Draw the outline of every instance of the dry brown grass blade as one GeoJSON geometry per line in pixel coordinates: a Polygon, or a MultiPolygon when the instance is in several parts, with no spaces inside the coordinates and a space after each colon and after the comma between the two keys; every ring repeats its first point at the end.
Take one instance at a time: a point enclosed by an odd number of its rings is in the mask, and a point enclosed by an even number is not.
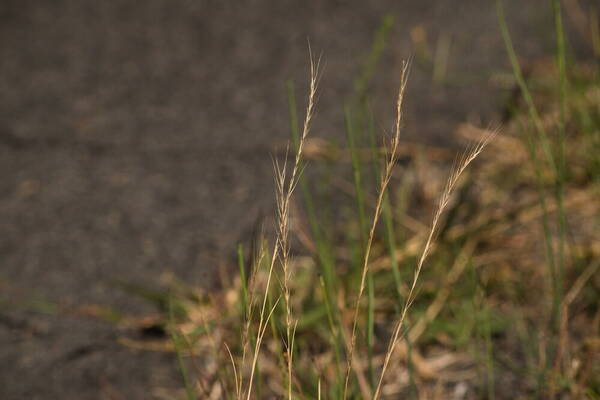
{"type": "Polygon", "coordinates": [[[575,300],[589,279],[592,278],[600,266],[600,261],[596,259],[596,262],[591,263],[581,274],[575,281],[563,300],[564,307],[569,307],[575,300]]]}
{"type": "Polygon", "coordinates": [[[398,342],[402,336],[401,332],[406,316],[414,301],[415,297],[415,291],[418,280],[425,261],[431,250],[441,216],[450,202],[453,191],[457,184],[460,177],[473,160],[477,158],[486,146],[493,138],[496,134],[496,131],[491,131],[478,143],[461,157],[452,171],[446,185],[445,189],[440,198],[438,206],[433,218],[430,231],[417,265],[405,304],[403,307],[400,317],[394,329],[386,354],[376,391],[373,399],[378,399],[381,393],[381,389],[383,382],[391,357],[398,342]]]}
{"type": "Polygon", "coordinates": [[[360,304],[365,287],[367,274],[369,269],[369,257],[376,227],[381,214],[383,201],[387,187],[391,178],[393,170],[397,160],[402,116],[402,107],[407,81],[410,62],[404,62],[402,67],[400,85],[396,106],[396,121],[394,134],[390,141],[390,150],[385,167],[382,172],[381,182],[380,186],[375,210],[365,250],[359,292],[356,301],[354,311],[353,325],[351,335],[350,347],[348,355],[343,395],[343,399],[347,398],[349,378],[353,363],[353,359],[356,342],[356,336],[357,326],[360,304]]]}

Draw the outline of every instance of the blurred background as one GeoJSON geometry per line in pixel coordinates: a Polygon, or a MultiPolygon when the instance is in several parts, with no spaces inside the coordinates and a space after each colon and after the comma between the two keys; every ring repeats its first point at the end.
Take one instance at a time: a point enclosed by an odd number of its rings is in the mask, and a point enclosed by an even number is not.
{"type": "MultiPolygon", "coordinates": [[[[466,121],[480,126],[502,121],[505,105],[514,88],[493,1],[276,1],[252,0],[240,2],[195,0],[29,1],[3,0],[0,4],[0,384],[0,399],[135,399],[168,398],[170,391],[182,387],[173,354],[131,349],[117,342],[123,330],[97,316],[103,309],[134,315],[149,311],[152,305],[122,287],[152,287],[167,276],[209,288],[216,284],[218,272],[235,262],[235,244],[249,240],[258,219],[273,212],[272,157],[289,139],[286,81],[294,80],[300,105],[305,97],[309,71],[308,40],[324,66],[312,137],[344,141],[343,104],[353,91],[354,78],[370,52],[373,36],[387,15],[395,18],[387,45],[372,83],[373,110],[381,132],[392,124],[401,60],[414,57],[406,102],[404,141],[454,147],[455,127],[466,121]]],[[[552,54],[554,42],[551,8],[546,1],[506,1],[507,19],[518,51],[526,67],[552,54]]],[[[587,57],[592,51],[578,40],[578,1],[567,1],[566,22],[572,49],[578,56],[587,57]]]]}

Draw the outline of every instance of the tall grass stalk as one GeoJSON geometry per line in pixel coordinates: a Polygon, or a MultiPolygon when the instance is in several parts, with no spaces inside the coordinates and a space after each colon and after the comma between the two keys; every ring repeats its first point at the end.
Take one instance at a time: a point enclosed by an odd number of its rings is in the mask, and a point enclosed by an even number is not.
{"type": "Polygon", "coordinates": [[[302,157],[305,141],[310,131],[310,125],[313,117],[320,64],[318,59],[315,63],[311,52],[310,57],[310,86],[308,98],[308,103],[301,136],[299,141],[290,174],[288,177],[287,157],[282,166],[275,160],[275,167],[277,203],[277,235],[270,260],[265,291],[261,308],[256,342],[251,367],[246,399],[250,400],[254,377],[256,373],[258,359],[267,325],[281,298],[277,299],[272,307],[267,312],[267,302],[275,265],[278,261],[281,263],[283,278],[282,282],[284,303],[286,319],[286,335],[285,339],[287,379],[287,389],[288,399],[292,399],[292,384],[293,342],[296,324],[292,314],[290,298],[290,286],[291,272],[289,264],[289,252],[290,248],[289,239],[289,217],[291,198],[302,170],[302,157]]]}
{"type": "Polygon", "coordinates": [[[401,333],[408,311],[415,299],[416,293],[415,289],[422,269],[425,261],[432,247],[440,219],[449,202],[460,177],[472,161],[475,160],[495,135],[496,131],[488,131],[482,140],[478,143],[469,151],[465,152],[461,158],[459,159],[448,180],[445,188],[440,198],[431,226],[428,236],[418,262],[408,294],[399,319],[396,324],[387,349],[378,384],[373,399],[377,400],[381,393],[384,378],[388,368],[391,357],[398,342],[403,336],[401,333]]]}
{"type": "Polygon", "coordinates": [[[397,160],[402,116],[402,106],[407,82],[409,66],[409,62],[404,62],[402,67],[400,85],[396,106],[396,120],[394,133],[390,141],[388,158],[383,171],[379,191],[377,198],[375,210],[364,253],[360,285],[355,306],[348,355],[343,395],[343,399],[347,399],[348,385],[356,342],[357,325],[361,300],[366,284],[367,276],[369,269],[369,256],[377,224],[382,210],[383,200],[386,190],[392,175],[393,170],[397,160]]]}
{"type": "MultiPolygon", "coordinates": [[[[360,236],[359,259],[364,257],[365,249],[367,242],[368,229],[366,216],[362,182],[362,168],[357,149],[357,131],[363,133],[367,131],[374,140],[372,121],[372,116],[368,111],[368,90],[378,64],[386,46],[386,42],[394,22],[394,18],[388,15],[384,17],[373,39],[370,52],[354,82],[354,93],[345,109],[346,128],[351,155],[356,199],[359,217],[360,236]],[[366,116],[370,117],[368,121],[366,116]]],[[[374,386],[374,368],[373,364],[374,336],[374,326],[375,290],[373,274],[369,269],[367,273],[367,309],[366,332],[366,342],[368,362],[369,385],[374,386]]],[[[374,161],[377,166],[378,157],[374,157],[374,161]]]]}
{"type": "Polygon", "coordinates": [[[319,66],[319,60],[315,63],[311,53],[311,76],[308,103],[302,133],[297,147],[293,165],[291,169],[291,175],[287,178],[287,156],[282,167],[276,163],[277,211],[278,223],[276,246],[279,245],[279,259],[281,264],[283,276],[283,295],[285,310],[285,318],[286,340],[285,346],[287,369],[287,385],[288,399],[292,400],[292,374],[294,339],[297,322],[294,318],[291,307],[291,295],[290,286],[291,273],[290,264],[289,219],[291,199],[302,169],[302,155],[305,141],[310,131],[310,125],[314,112],[315,98],[318,80],[319,66]]]}

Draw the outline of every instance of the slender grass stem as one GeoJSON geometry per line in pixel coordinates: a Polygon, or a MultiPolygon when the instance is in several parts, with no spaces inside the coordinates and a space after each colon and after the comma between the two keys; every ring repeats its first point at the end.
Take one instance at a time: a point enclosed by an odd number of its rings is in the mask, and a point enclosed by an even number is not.
{"type": "Polygon", "coordinates": [[[241,285],[240,283],[241,291],[240,295],[241,299],[241,305],[242,325],[247,316],[246,314],[248,310],[248,292],[247,281],[244,263],[244,249],[242,244],[238,244],[237,253],[238,259],[238,263],[241,285]]]}
{"type": "Polygon", "coordinates": [[[347,398],[350,373],[351,369],[356,341],[357,324],[361,300],[366,284],[367,276],[369,269],[369,257],[376,227],[381,213],[384,195],[388,184],[391,178],[393,169],[396,163],[398,151],[402,113],[402,107],[407,81],[409,63],[404,63],[402,69],[399,93],[396,106],[396,110],[397,114],[394,135],[391,139],[390,150],[385,168],[383,172],[375,209],[364,254],[360,286],[355,306],[351,336],[343,394],[343,399],[347,398]]]}
{"type": "Polygon", "coordinates": [[[557,61],[559,73],[559,97],[560,111],[559,115],[558,132],[557,161],[558,169],[556,185],[556,194],[558,207],[557,222],[559,235],[558,242],[557,294],[554,297],[554,315],[556,316],[555,327],[557,330],[560,319],[560,305],[562,302],[563,280],[565,265],[566,233],[567,229],[566,213],[564,205],[566,174],[566,125],[567,103],[567,80],[565,39],[562,19],[561,6],[559,0],[552,0],[553,11],[554,15],[557,47],[557,61]]]}
{"type": "Polygon", "coordinates": [[[172,297],[170,295],[169,300],[169,318],[172,329],[171,335],[177,357],[179,369],[185,386],[186,394],[188,400],[196,400],[196,393],[194,388],[191,383],[187,369],[183,358],[184,348],[182,333],[175,328],[175,323],[174,306],[172,297]]]}
{"type": "Polygon", "coordinates": [[[388,346],[378,384],[373,399],[377,400],[381,394],[383,382],[391,357],[398,342],[404,335],[401,334],[408,311],[411,307],[416,295],[416,286],[425,261],[427,258],[432,247],[434,239],[438,229],[438,224],[444,211],[450,202],[451,196],[457,184],[460,177],[474,159],[475,160],[495,135],[496,131],[491,131],[484,136],[481,141],[459,159],[448,180],[445,188],[440,198],[437,209],[434,215],[430,230],[422,252],[418,262],[406,300],[400,316],[396,324],[388,346]]]}
{"type": "Polygon", "coordinates": [[[539,136],[541,147],[552,169],[556,174],[557,168],[555,158],[552,151],[549,139],[530,91],[523,75],[513,44],[506,21],[503,4],[502,0],[497,0],[496,3],[499,23],[502,35],[512,68],[514,76],[520,89],[528,108],[529,114],[539,136]]]}

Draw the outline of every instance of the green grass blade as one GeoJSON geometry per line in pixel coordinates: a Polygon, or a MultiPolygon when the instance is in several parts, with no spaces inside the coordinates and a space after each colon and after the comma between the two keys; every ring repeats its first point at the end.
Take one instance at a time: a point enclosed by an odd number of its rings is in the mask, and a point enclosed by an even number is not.
{"type": "Polygon", "coordinates": [[[338,388],[338,392],[341,396],[343,385],[343,381],[341,369],[342,367],[341,348],[340,347],[343,343],[343,339],[340,334],[338,328],[339,325],[336,325],[335,318],[330,305],[332,299],[328,298],[328,293],[325,282],[321,275],[319,279],[322,291],[325,298],[325,303],[328,323],[330,329],[332,346],[334,350],[334,354],[336,363],[335,367],[336,375],[336,385],[338,388]]]}
{"type": "Polygon", "coordinates": [[[492,338],[491,315],[490,306],[483,304],[483,331],[486,353],[486,374],[487,400],[495,400],[495,378],[494,367],[493,344],[492,338]]]}
{"type": "MultiPolygon", "coordinates": [[[[351,156],[355,191],[355,197],[359,220],[360,238],[360,256],[356,259],[362,259],[367,244],[368,230],[366,219],[364,196],[362,182],[362,167],[356,141],[356,126],[350,109],[346,106],[345,115],[346,129],[351,156]]],[[[366,338],[368,365],[368,371],[372,387],[374,387],[375,377],[373,366],[374,330],[374,305],[375,299],[373,277],[372,271],[367,271],[367,308],[366,331],[366,338]]]]}
{"type": "Polygon", "coordinates": [[[558,131],[559,135],[558,139],[557,154],[558,165],[556,191],[558,207],[557,221],[559,238],[558,243],[557,290],[554,297],[553,314],[555,317],[554,328],[557,333],[559,329],[563,286],[563,278],[565,266],[565,256],[567,224],[564,204],[565,188],[567,171],[566,170],[566,135],[565,128],[566,124],[567,102],[567,80],[565,39],[562,19],[561,6],[559,0],[552,0],[553,11],[554,15],[557,46],[557,61],[559,73],[559,97],[560,109],[558,131]]]}
{"type": "Polygon", "coordinates": [[[171,328],[171,336],[175,349],[178,361],[178,365],[186,391],[187,400],[196,400],[196,393],[190,381],[188,372],[183,358],[185,343],[181,333],[176,329],[175,318],[174,305],[172,297],[169,295],[169,320],[171,328]]]}
{"type": "Polygon", "coordinates": [[[344,113],[345,117],[346,130],[351,156],[355,193],[355,197],[359,220],[361,249],[366,245],[366,238],[368,234],[367,229],[368,231],[366,220],[365,211],[364,196],[362,184],[362,168],[360,158],[357,147],[356,138],[356,125],[353,119],[352,113],[347,106],[344,113]]]}
{"type": "Polygon", "coordinates": [[[238,244],[237,250],[238,262],[241,284],[240,294],[241,302],[241,307],[242,327],[245,320],[249,314],[248,303],[248,294],[247,281],[244,263],[244,250],[242,244],[238,244]]]}
{"type": "Polygon", "coordinates": [[[522,95],[527,105],[530,117],[533,122],[539,137],[542,149],[553,171],[556,172],[556,163],[551,148],[549,139],[538,112],[522,72],[513,44],[505,17],[502,0],[496,0],[498,19],[502,35],[508,55],[513,71],[514,76],[520,89],[522,95]]]}
{"type": "Polygon", "coordinates": [[[387,39],[394,23],[394,17],[390,15],[386,15],[382,20],[379,27],[374,36],[369,55],[364,63],[360,73],[354,82],[355,92],[353,100],[351,103],[364,103],[367,98],[368,89],[386,45],[387,39]]]}

